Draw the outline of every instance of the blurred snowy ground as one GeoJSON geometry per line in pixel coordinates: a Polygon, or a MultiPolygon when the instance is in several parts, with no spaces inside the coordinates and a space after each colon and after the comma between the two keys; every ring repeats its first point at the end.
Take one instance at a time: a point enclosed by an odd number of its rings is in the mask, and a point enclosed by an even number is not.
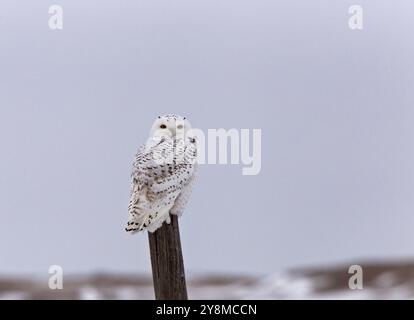
{"type": "MultiPolygon", "coordinates": [[[[351,264],[338,265],[333,267],[313,268],[282,272],[260,277],[226,275],[214,276],[192,276],[188,282],[190,299],[414,299],[414,261],[406,262],[370,263],[360,264],[363,268],[363,280],[364,288],[360,290],[350,290],[348,286],[349,277],[348,269],[351,264]]],[[[136,276],[101,274],[89,276],[68,276],[64,278],[64,290],[49,290],[47,279],[41,280],[34,280],[27,278],[0,277],[0,299],[154,299],[152,280],[149,276],[136,276]]]]}

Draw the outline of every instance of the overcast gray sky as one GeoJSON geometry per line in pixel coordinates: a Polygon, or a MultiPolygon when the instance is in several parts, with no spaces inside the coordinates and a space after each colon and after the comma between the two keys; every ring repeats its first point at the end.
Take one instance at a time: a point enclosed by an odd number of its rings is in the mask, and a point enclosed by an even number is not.
{"type": "Polygon", "coordinates": [[[164,0],[86,1],[2,0],[0,4],[0,198],[0,273],[46,273],[50,264],[60,264],[66,272],[114,271],[125,272],[150,272],[146,234],[131,236],[124,232],[129,194],[129,177],[133,155],[146,138],[154,117],[171,112],[184,115],[198,128],[262,128],[262,170],[259,176],[241,176],[241,166],[204,165],[188,208],[181,220],[181,231],[186,267],[189,272],[211,271],[265,273],[289,267],[373,258],[414,257],[414,89],[413,2],[406,0],[389,1],[301,0],[272,1],[258,0],[164,0]],[[352,32],[348,27],[348,7],[356,2],[364,7],[364,30],[352,32]],[[65,29],[55,32],[48,28],[48,7],[53,4],[63,5],[65,29]]]}

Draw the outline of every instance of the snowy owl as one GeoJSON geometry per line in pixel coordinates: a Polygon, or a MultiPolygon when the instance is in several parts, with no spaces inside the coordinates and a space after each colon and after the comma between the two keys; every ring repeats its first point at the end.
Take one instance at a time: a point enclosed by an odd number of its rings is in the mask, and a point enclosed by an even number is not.
{"type": "Polygon", "coordinates": [[[157,117],[150,130],[150,136],[146,143],[137,153],[133,164],[131,194],[128,210],[129,218],[126,229],[127,232],[134,233],[146,229],[150,232],[156,231],[165,222],[170,224],[170,214],[181,216],[191,193],[197,168],[197,154],[196,137],[192,134],[190,122],[184,117],[170,114],[157,117]]]}

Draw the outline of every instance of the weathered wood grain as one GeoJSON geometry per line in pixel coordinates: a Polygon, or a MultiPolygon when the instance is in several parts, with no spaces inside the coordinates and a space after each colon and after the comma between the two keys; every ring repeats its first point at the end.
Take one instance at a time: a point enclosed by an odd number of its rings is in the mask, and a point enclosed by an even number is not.
{"type": "Polygon", "coordinates": [[[169,224],[164,223],[164,225],[154,233],[149,233],[149,240],[151,259],[155,296],[157,300],[188,300],[183,258],[180,237],[178,219],[176,215],[171,215],[171,223],[169,224]]]}

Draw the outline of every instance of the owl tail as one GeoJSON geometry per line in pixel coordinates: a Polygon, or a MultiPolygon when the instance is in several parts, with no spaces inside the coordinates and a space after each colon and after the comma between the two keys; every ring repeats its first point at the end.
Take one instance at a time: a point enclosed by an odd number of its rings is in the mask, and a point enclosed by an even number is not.
{"type": "Polygon", "coordinates": [[[145,228],[143,223],[137,222],[135,220],[131,219],[127,222],[127,225],[125,229],[127,233],[134,234],[138,232],[143,230],[145,228]]]}
{"type": "Polygon", "coordinates": [[[143,214],[143,209],[141,205],[141,201],[140,201],[142,190],[138,185],[133,185],[131,192],[131,197],[128,209],[129,217],[125,230],[130,233],[133,234],[141,231],[148,226],[150,222],[147,216],[143,214]]]}
{"type": "Polygon", "coordinates": [[[137,206],[133,205],[130,205],[129,210],[129,218],[125,230],[130,233],[133,234],[143,230],[149,226],[151,222],[152,218],[150,215],[147,215],[143,214],[142,209],[137,206]]]}

